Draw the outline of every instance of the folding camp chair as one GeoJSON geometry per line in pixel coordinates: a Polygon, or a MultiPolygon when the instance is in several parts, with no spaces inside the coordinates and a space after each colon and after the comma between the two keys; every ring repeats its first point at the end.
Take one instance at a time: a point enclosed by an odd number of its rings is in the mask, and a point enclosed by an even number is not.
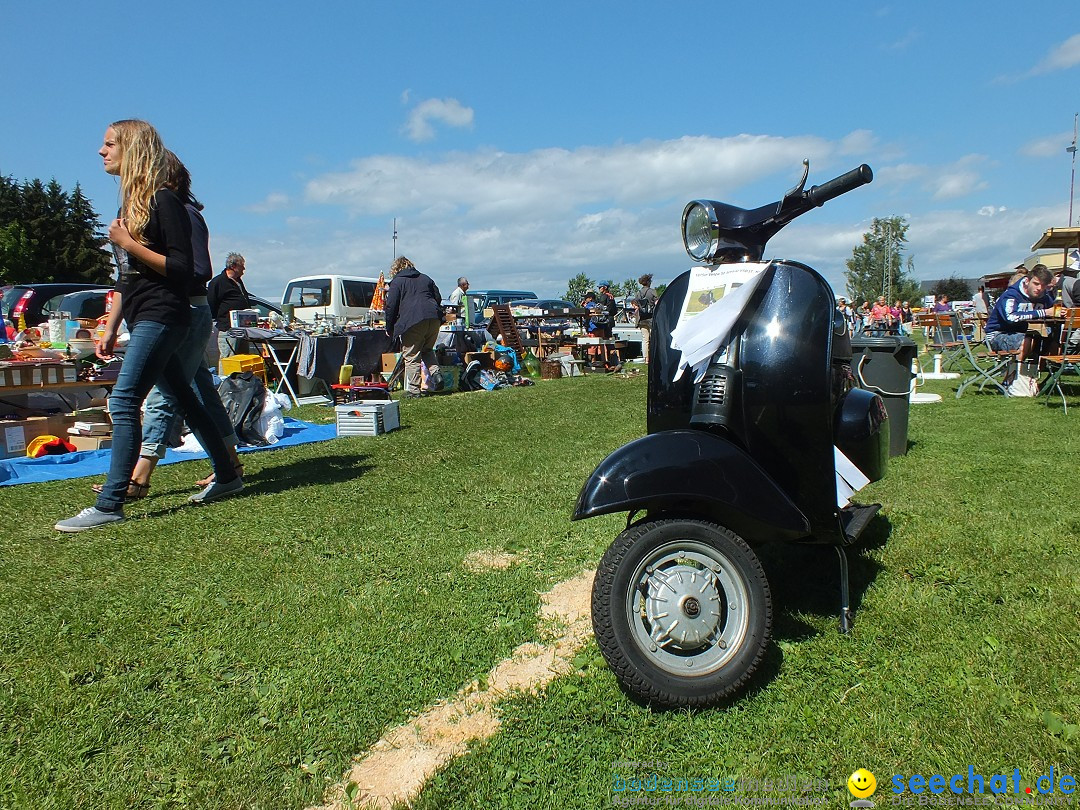
{"type": "Polygon", "coordinates": [[[933,331],[927,346],[931,350],[942,354],[942,369],[947,368],[954,363],[958,362],[964,352],[964,343],[961,339],[960,334],[963,329],[958,316],[954,311],[947,313],[930,313],[933,331]]]}
{"type": "Polygon", "coordinates": [[[1064,322],[1062,326],[1060,344],[1060,354],[1040,356],[1040,364],[1051,374],[1040,389],[1045,392],[1047,403],[1054,389],[1061,396],[1065,415],[1068,409],[1066,398],[1062,389],[1062,377],[1070,373],[1080,377],[1080,308],[1069,308],[1064,311],[1064,322]]]}
{"type": "Polygon", "coordinates": [[[952,332],[959,340],[962,346],[963,359],[965,359],[973,372],[959,384],[955,398],[960,399],[967,387],[978,382],[980,392],[989,384],[994,386],[1001,394],[1008,396],[1008,391],[1003,381],[1018,352],[1014,351],[997,352],[989,348],[984,339],[976,340],[963,326],[957,313],[950,315],[954,320],[952,332]]]}

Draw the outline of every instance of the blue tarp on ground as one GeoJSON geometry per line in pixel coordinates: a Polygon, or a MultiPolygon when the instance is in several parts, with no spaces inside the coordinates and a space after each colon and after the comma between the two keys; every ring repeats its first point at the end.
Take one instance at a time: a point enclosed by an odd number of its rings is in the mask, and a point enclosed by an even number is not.
{"type": "MultiPolygon", "coordinates": [[[[70,453],[33,459],[23,457],[4,460],[0,460],[0,486],[35,483],[106,474],[109,466],[111,450],[106,449],[70,453]]],[[[274,449],[307,443],[322,441],[336,437],[336,425],[332,423],[322,425],[286,418],[284,434],[277,443],[264,447],[240,447],[240,453],[274,449]]],[[[160,464],[166,464],[207,458],[204,452],[177,452],[170,449],[160,464]]]]}

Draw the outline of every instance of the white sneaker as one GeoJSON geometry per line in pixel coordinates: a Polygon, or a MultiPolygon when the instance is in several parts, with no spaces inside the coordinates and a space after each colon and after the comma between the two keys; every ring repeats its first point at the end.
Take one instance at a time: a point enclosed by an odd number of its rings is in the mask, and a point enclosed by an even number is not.
{"type": "Polygon", "coordinates": [[[70,533],[79,532],[121,522],[125,519],[123,511],[108,512],[100,510],[95,507],[90,507],[82,510],[77,516],[57,522],[54,526],[55,530],[70,533]]]}
{"type": "Polygon", "coordinates": [[[244,486],[242,479],[238,477],[232,481],[224,484],[220,484],[216,481],[212,482],[201,491],[195,495],[189,497],[188,502],[199,504],[205,503],[238,493],[243,490],[244,486]]]}

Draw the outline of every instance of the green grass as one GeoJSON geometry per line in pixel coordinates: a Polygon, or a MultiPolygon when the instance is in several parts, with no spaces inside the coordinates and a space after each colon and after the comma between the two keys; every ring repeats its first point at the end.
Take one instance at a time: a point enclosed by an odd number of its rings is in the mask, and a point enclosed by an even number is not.
{"type": "MultiPolygon", "coordinates": [[[[199,508],[182,505],[204,463],[163,466],[154,477],[153,497],[129,506],[127,523],[100,532],[60,537],[51,524],[91,502],[87,479],[2,489],[6,531],[0,554],[0,807],[67,808],[137,807],[280,808],[310,805],[386,730],[482,675],[520,643],[541,638],[537,593],[595,563],[624,521],[617,515],[572,524],[569,517],[579,486],[601,457],[643,431],[645,380],[591,377],[514,390],[404,402],[402,430],[384,437],[347,439],[245,456],[249,489],[237,498],[199,508]],[[509,570],[472,573],[461,565],[467,553],[483,547],[528,552],[509,570]]],[[[834,787],[835,806],[851,800],[842,786],[852,769],[867,766],[883,784],[894,773],[1010,772],[1018,766],[1027,779],[1054,768],[1078,775],[1080,597],[1074,474],[1080,413],[987,395],[952,399],[949,384],[935,384],[945,401],[911,408],[909,455],[893,460],[889,476],[865,492],[885,506],[851,563],[857,620],[851,636],[836,633],[836,556],[826,549],[763,548],[778,608],[772,649],[749,693],[721,711],[654,713],[625,698],[591,642],[575,660],[577,671],[536,696],[504,703],[502,732],[439,772],[416,803],[423,808],[599,807],[610,801],[614,762],[663,760],[668,776],[820,777],[834,787]]],[[[327,409],[305,408],[305,418],[329,418],[327,409]]]]}

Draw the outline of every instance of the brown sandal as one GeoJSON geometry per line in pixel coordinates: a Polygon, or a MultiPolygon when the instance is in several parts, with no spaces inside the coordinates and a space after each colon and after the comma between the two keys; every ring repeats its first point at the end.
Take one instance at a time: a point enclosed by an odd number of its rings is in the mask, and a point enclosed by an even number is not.
{"type": "MultiPolygon", "coordinates": [[[[125,502],[128,502],[144,498],[148,495],[150,488],[150,484],[141,484],[133,480],[129,482],[125,495],[125,502]]],[[[99,495],[104,489],[104,484],[93,484],[91,490],[99,495]]]]}
{"type": "MultiPolygon", "coordinates": [[[[216,478],[216,474],[212,472],[209,476],[196,482],[196,487],[205,487],[214,482],[216,478]]],[[[244,473],[243,463],[239,462],[233,467],[238,477],[242,478],[244,473]]]]}

